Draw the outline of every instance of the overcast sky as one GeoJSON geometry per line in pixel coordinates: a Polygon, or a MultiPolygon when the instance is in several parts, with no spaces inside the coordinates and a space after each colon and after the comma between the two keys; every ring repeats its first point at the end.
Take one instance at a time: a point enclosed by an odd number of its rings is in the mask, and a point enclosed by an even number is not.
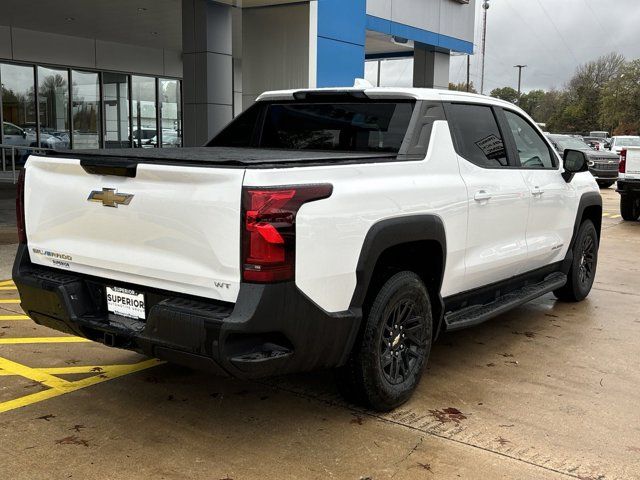
{"type": "MultiPolygon", "coordinates": [[[[529,65],[523,72],[523,90],[561,88],[571,77],[578,65],[613,51],[621,53],[629,59],[640,58],[640,0],[491,0],[488,15],[486,64],[485,71],[485,94],[497,87],[510,86],[517,88],[517,70],[512,65],[521,64],[529,65]]],[[[409,61],[386,62],[383,68],[383,84],[407,85],[411,84],[412,68],[409,61]]],[[[471,79],[478,90],[480,90],[482,14],[481,5],[483,0],[477,0],[475,53],[471,61],[471,79]]],[[[451,82],[462,82],[466,81],[466,56],[451,58],[451,82]]],[[[371,65],[367,70],[370,78],[371,65]]]]}

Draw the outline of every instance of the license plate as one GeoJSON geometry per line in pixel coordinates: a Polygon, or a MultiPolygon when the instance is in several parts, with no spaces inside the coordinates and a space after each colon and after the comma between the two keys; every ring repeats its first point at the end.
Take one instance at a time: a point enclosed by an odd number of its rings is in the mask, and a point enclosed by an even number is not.
{"type": "Polygon", "coordinates": [[[145,319],[145,301],[144,294],[128,289],[117,287],[112,287],[106,286],[106,292],[108,312],[135,319],[145,319]]]}

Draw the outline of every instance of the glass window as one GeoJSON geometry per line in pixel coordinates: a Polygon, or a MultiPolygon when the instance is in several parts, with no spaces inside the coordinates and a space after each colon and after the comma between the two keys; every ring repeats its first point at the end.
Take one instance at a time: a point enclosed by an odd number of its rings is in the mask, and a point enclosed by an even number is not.
{"type": "Polygon", "coordinates": [[[180,84],[178,80],[170,80],[160,79],[160,92],[162,128],[162,147],[180,147],[182,144],[181,99],[180,90],[180,84]]]}
{"type": "Polygon", "coordinates": [[[3,142],[10,145],[33,146],[37,145],[36,134],[35,83],[34,68],[7,64],[0,64],[0,82],[1,86],[0,97],[2,104],[3,131],[4,135],[3,142]]]}
{"type": "Polygon", "coordinates": [[[68,72],[64,70],[51,69],[43,67],[38,67],[38,89],[40,144],[42,147],[56,149],[69,148],[70,144],[69,127],[69,105],[68,72]]]}
{"type": "Polygon", "coordinates": [[[151,77],[132,76],[132,82],[133,140],[134,147],[143,148],[152,148],[157,146],[157,132],[156,79],[151,77]]]}
{"type": "Polygon", "coordinates": [[[511,111],[505,110],[504,112],[511,131],[513,135],[518,152],[521,167],[529,168],[552,169],[556,167],[554,158],[547,144],[536,130],[521,116],[511,111]]]}
{"type": "Polygon", "coordinates": [[[397,153],[402,145],[413,112],[414,104],[407,102],[368,102],[364,103],[310,103],[258,104],[241,115],[219,134],[209,145],[216,146],[234,146],[251,147],[259,136],[259,147],[282,149],[381,152],[397,153]],[[264,122],[261,129],[261,134],[254,137],[252,133],[261,111],[264,111],[264,122]]]}
{"type": "Polygon", "coordinates": [[[388,103],[369,102],[360,104],[316,104],[312,103],[272,104],[267,107],[261,140],[261,147],[272,148],[319,150],[398,152],[406,133],[413,110],[413,103],[388,103]]]}
{"type": "Polygon", "coordinates": [[[72,91],[73,145],[74,149],[91,149],[100,148],[100,131],[101,127],[100,100],[100,90],[99,77],[97,73],[92,73],[72,71],[72,78],[73,86],[72,91]]]}
{"type": "Polygon", "coordinates": [[[452,104],[447,107],[447,116],[450,128],[455,141],[458,154],[467,160],[481,167],[489,168],[504,167],[508,166],[508,160],[504,142],[492,109],[488,106],[459,104],[452,104]]]}
{"type": "Polygon", "coordinates": [[[123,74],[109,73],[103,73],[103,97],[105,116],[105,148],[125,148],[130,147],[129,97],[129,83],[128,76],[123,74]]]}

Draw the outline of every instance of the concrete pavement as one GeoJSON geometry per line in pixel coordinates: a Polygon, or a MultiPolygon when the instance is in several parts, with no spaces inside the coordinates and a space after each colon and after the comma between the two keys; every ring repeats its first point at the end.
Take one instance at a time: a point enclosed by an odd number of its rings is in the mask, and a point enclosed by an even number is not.
{"type": "MultiPolygon", "coordinates": [[[[0,369],[0,406],[48,390],[47,382],[54,384],[55,395],[0,413],[0,479],[147,479],[377,479],[633,479],[640,478],[640,275],[635,253],[640,251],[640,224],[620,221],[616,194],[612,189],[604,191],[605,211],[598,275],[593,293],[581,304],[562,304],[549,295],[476,328],[444,336],[434,347],[429,367],[413,399],[401,409],[383,416],[344,404],[327,372],[248,382],[213,377],[171,365],[141,364],[147,360],[139,355],[85,342],[12,343],[6,339],[69,338],[25,320],[2,320],[21,313],[17,304],[0,302],[0,369]],[[137,373],[130,365],[142,365],[137,373]],[[9,374],[17,369],[25,376],[9,374]]],[[[9,278],[13,246],[0,247],[0,277],[9,278]]],[[[15,290],[0,290],[0,300],[16,298],[15,290]]]]}

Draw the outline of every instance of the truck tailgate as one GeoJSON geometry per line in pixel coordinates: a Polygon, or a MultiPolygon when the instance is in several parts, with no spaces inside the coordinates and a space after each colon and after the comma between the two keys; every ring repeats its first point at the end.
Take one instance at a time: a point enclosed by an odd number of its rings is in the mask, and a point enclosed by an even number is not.
{"type": "Polygon", "coordinates": [[[33,263],[133,284],[232,302],[236,302],[240,281],[240,224],[243,169],[196,167],[139,163],[134,178],[87,173],[78,159],[30,156],[27,164],[25,182],[25,223],[30,256],[33,263]],[[119,202],[112,206],[115,194],[119,202]],[[95,199],[88,200],[93,191],[95,199]]]}
{"type": "Polygon", "coordinates": [[[640,147],[627,147],[626,166],[626,178],[631,178],[635,179],[640,178],[640,147]]]}

